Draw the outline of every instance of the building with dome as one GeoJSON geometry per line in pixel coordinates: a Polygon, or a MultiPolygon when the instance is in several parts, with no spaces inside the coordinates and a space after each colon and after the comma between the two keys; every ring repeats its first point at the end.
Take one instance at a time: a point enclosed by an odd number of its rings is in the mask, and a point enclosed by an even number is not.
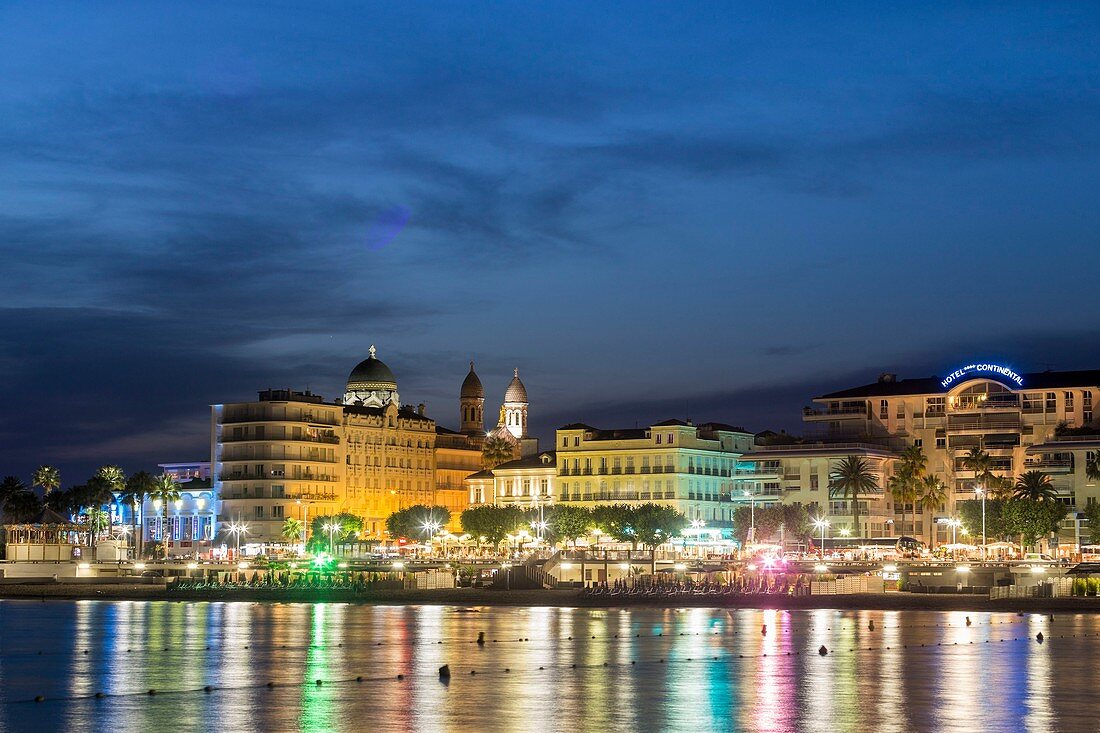
{"type": "MultiPolygon", "coordinates": [[[[482,449],[487,436],[484,423],[484,389],[472,362],[459,390],[459,431],[444,428],[425,414],[425,405],[402,406],[396,378],[372,344],[366,357],[349,372],[342,399],[328,403],[319,395],[287,389],[261,390],[256,401],[212,406],[211,469],[221,504],[220,522],[247,525],[246,544],[286,544],[282,526],[289,517],[311,524],[314,518],[348,512],[364,518],[364,539],[386,539],[385,522],[390,514],[413,504],[442,505],[451,511],[450,531],[459,531],[459,514],[469,506],[469,492],[462,480],[481,469],[482,449]]],[[[520,442],[527,439],[527,393],[516,371],[505,392],[500,421],[495,432],[515,444],[518,457],[520,442]]]]}
{"type": "Polygon", "coordinates": [[[389,367],[377,358],[375,345],[371,345],[368,358],[359,363],[351,372],[347,381],[343,402],[346,405],[381,408],[389,404],[401,405],[395,377],[389,367]]]}

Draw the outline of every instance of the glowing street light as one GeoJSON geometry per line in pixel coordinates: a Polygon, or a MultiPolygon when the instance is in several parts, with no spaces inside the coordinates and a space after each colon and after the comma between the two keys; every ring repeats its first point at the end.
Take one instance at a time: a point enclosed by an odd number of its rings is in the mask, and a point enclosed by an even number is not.
{"type": "Polygon", "coordinates": [[[233,522],[228,525],[227,531],[235,537],[235,553],[239,556],[239,551],[240,535],[249,533],[247,524],[233,522]]]}
{"type": "Polygon", "coordinates": [[[982,559],[983,563],[987,561],[986,552],[987,552],[986,543],[986,490],[982,487],[976,487],[975,490],[977,494],[981,499],[982,519],[982,559]]]}
{"type": "Polygon", "coordinates": [[[743,495],[750,498],[750,523],[749,542],[755,542],[755,513],[754,511],[755,497],[754,493],[747,490],[743,491],[743,495]]]}
{"type": "Polygon", "coordinates": [[[823,560],[824,558],[824,550],[826,530],[830,525],[830,522],[826,519],[822,517],[814,521],[813,525],[815,528],[820,530],[821,536],[821,542],[820,555],[823,560]]]}
{"type": "Polygon", "coordinates": [[[330,540],[330,554],[334,554],[334,544],[333,537],[336,530],[339,529],[339,525],[334,522],[330,522],[323,525],[323,530],[328,533],[330,540]]]}

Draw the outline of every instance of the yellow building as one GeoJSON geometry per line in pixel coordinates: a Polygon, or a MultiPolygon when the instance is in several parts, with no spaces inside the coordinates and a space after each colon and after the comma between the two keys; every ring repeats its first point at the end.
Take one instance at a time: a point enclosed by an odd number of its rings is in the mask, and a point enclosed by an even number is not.
{"type": "Polygon", "coordinates": [[[259,393],[258,402],[217,405],[212,406],[211,460],[215,491],[221,502],[219,521],[224,531],[226,523],[247,524],[248,533],[240,542],[282,542],[282,528],[285,518],[335,514],[345,508],[345,494],[343,434],[343,409],[341,405],[325,404],[319,395],[288,390],[266,390],[259,393]]]}
{"type": "MultiPolygon", "coordinates": [[[[461,433],[442,428],[424,414],[424,406],[400,406],[397,379],[371,346],[369,356],[351,371],[341,401],[327,404],[320,395],[289,390],[264,390],[257,401],[212,406],[211,469],[221,501],[222,541],[227,522],[248,525],[242,543],[287,543],[282,534],[284,521],[292,517],[310,524],[313,518],[347,512],[364,519],[364,539],[385,539],[385,521],[394,511],[417,504],[446,506],[453,514],[448,529],[459,531],[459,514],[469,506],[469,493],[462,480],[481,469],[481,452],[485,439],[482,386],[472,366],[462,386],[459,399],[461,433]]],[[[527,405],[525,392],[515,376],[504,398],[512,426],[525,438],[527,405]]]]}
{"type": "Polygon", "coordinates": [[[556,452],[559,500],[593,507],[605,503],[658,503],[672,506],[691,520],[700,520],[713,527],[729,527],[732,520],[734,475],[738,458],[753,447],[753,435],[742,429],[719,423],[708,423],[696,426],[689,421],[668,420],[643,429],[602,430],[583,424],[568,425],[556,431],[556,452]]]}

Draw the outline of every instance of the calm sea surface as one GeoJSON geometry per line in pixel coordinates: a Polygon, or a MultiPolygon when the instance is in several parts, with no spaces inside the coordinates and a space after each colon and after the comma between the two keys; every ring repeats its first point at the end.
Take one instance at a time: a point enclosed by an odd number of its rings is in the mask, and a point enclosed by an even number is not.
{"type": "Polygon", "coordinates": [[[379,607],[339,604],[0,601],[0,731],[474,731],[478,730],[539,731],[1095,731],[1100,727],[1100,617],[998,614],[966,613],[635,609],[480,608],[477,613],[432,606],[379,607]],[[449,663],[452,679],[443,685],[436,669],[449,663]],[[489,641],[482,648],[473,643],[481,630],[489,641]]]}

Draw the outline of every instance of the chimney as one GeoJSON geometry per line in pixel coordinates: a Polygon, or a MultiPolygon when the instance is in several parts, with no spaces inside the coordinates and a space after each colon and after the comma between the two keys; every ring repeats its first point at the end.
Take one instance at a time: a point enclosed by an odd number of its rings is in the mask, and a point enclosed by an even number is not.
{"type": "Polygon", "coordinates": [[[417,413],[421,416],[423,416],[425,411],[425,404],[423,403],[419,403],[417,407],[417,413]]]}
{"type": "Polygon", "coordinates": [[[878,380],[879,383],[892,383],[896,382],[897,375],[893,373],[884,372],[879,375],[878,380]]]}

